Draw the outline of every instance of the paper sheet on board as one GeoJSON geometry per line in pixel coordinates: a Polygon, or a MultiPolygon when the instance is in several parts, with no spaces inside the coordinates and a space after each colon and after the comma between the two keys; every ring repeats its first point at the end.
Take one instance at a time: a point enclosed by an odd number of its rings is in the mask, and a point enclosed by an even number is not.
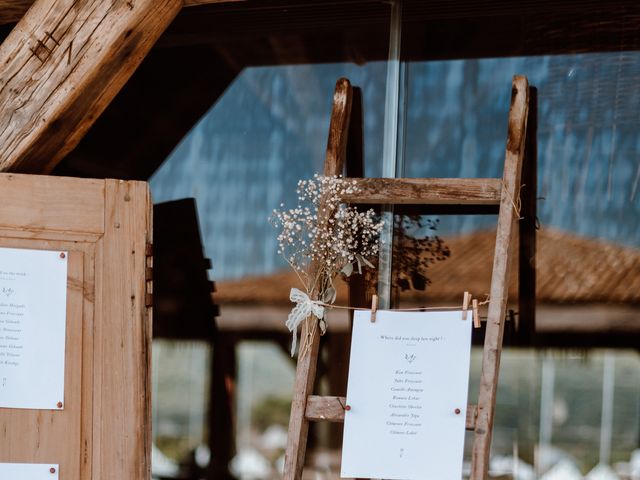
{"type": "Polygon", "coordinates": [[[59,476],[59,465],[55,464],[37,464],[15,463],[0,463],[0,478],[4,480],[58,480],[59,476]]]}
{"type": "Polygon", "coordinates": [[[67,276],[67,252],[53,251],[0,248],[0,408],[57,409],[58,402],[64,403],[64,371],[66,320],[67,276]]]}
{"type": "Polygon", "coordinates": [[[345,415],[341,476],[347,478],[377,478],[407,480],[418,479],[461,480],[469,377],[472,320],[470,313],[467,320],[462,320],[462,311],[414,312],[378,311],[375,323],[370,323],[370,311],[356,311],[354,318],[348,385],[347,402],[351,408],[345,415]]]}

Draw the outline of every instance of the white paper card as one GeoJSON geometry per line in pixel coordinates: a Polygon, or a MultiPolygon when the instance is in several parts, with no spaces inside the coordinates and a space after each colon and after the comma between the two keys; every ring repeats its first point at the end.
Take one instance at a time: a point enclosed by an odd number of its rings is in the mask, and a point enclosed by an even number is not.
{"type": "Polygon", "coordinates": [[[67,252],[0,248],[0,407],[32,409],[57,409],[58,402],[64,403],[64,374],[67,280],[67,252]]]}
{"type": "Polygon", "coordinates": [[[440,312],[412,312],[378,311],[376,322],[370,323],[370,311],[355,311],[348,382],[347,404],[351,407],[345,414],[341,476],[348,478],[376,478],[406,480],[420,479],[437,480],[461,480],[462,469],[469,376],[472,319],[462,321],[462,311],[440,312]]]}
{"type": "Polygon", "coordinates": [[[59,465],[55,464],[35,464],[13,463],[0,463],[0,479],[5,480],[58,480],[59,476],[59,465]]]}

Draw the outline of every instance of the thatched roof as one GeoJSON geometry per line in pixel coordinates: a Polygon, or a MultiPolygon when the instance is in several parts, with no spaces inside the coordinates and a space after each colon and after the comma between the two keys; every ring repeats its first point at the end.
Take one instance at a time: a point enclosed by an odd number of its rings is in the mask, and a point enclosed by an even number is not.
{"type": "MultiPolygon", "coordinates": [[[[565,232],[543,229],[537,233],[537,302],[542,303],[614,303],[632,305],[640,304],[640,250],[580,237],[565,232]]],[[[401,299],[424,304],[439,304],[459,301],[465,289],[480,297],[489,291],[495,234],[492,230],[475,233],[444,239],[452,252],[450,258],[434,265],[428,270],[431,283],[424,292],[418,291],[404,292],[401,299]]],[[[287,270],[271,275],[217,283],[216,302],[223,305],[242,304],[291,305],[288,298],[290,288],[299,284],[295,274],[287,270]]],[[[512,300],[517,298],[517,268],[513,268],[509,295],[512,300]]],[[[340,281],[338,287],[338,297],[336,304],[346,305],[346,285],[340,281]]]]}

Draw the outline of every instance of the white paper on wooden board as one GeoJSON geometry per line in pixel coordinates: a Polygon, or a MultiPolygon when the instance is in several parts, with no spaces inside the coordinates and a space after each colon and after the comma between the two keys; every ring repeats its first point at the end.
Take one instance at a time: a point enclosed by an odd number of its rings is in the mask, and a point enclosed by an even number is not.
{"type": "Polygon", "coordinates": [[[5,480],[58,480],[59,476],[59,464],[36,464],[14,463],[0,463],[0,479],[5,480]]]}
{"type": "Polygon", "coordinates": [[[64,403],[64,370],[66,323],[67,273],[67,252],[53,251],[0,248],[0,408],[57,409],[58,402],[64,403]]]}
{"type": "Polygon", "coordinates": [[[351,408],[345,414],[341,476],[347,478],[376,478],[406,480],[420,479],[433,480],[461,480],[462,470],[470,363],[471,332],[472,324],[471,315],[463,321],[461,311],[416,312],[378,311],[376,321],[370,323],[370,311],[355,311],[348,382],[347,403],[351,408]]]}

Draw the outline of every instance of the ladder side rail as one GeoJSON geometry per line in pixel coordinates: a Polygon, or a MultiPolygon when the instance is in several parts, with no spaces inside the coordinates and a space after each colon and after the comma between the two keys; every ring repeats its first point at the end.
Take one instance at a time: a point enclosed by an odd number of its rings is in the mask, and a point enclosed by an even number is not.
{"type": "MultiPolygon", "coordinates": [[[[319,350],[319,334],[315,334],[304,355],[299,355],[297,364],[290,418],[283,476],[283,480],[299,480],[302,476],[305,458],[309,424],[305,416],[306,405],[308,396],[312,393],[315,381],[319,350]]],[[[342,78],[337,81],[334,93],[324,170],[324,176],[342,175],[345,162],[348,132],[352,101],[352,87],[347,79],[342,78]]],[[[316,318],[312,316],[306,319],[302,327],[302,337],[311,329],[316,318]]],[[[313,262],[311,272],[317,271],[319,266],[313,262]]],[[[323,221],[320,217],[319,222],[326,221],[328,214],[323,221]]]]}
{"type": "Polygon", "coordinates": [[[503,337],[509,280],[509,269],[512,252],[512,242],[518,219],[516,208],[519,192],[525,141],[529,98],[528,82],[525,76],[514,76],[512,84],[512,93],[510,106],[502,192],[497,230],[487,323],[484,347],[472,460],[471,480],[485,480],[488,474],[490,450],[503,337]]]}

